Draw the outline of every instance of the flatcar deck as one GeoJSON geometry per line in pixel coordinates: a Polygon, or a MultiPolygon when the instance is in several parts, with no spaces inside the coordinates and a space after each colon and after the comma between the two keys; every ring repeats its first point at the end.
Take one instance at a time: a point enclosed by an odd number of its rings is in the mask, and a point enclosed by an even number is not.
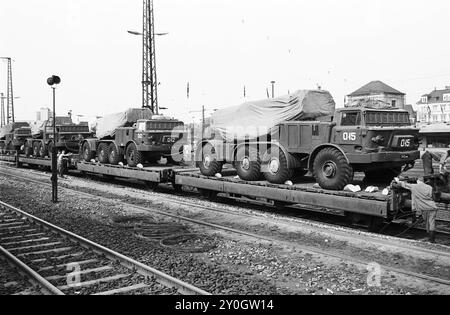
{"type": "Polygon", "coordinates": [[[299,204],[307,206],[319,207],[339,211],[350,211],[356,213],[365,214],[380,217],[386,217],[388,213],[390,197],[382,195],[381,193],[369,193],[361,192],[357,193],[340,191],[332,191],[313,188],[315,182],[305,178],[301,182],[297,182],[293,185],[277,185],[268,183],[264,181],[254,182],[247,182],[227,173],[226,176],[220,178],[203,176],[199,171],[189,172],[178,173],[175,178],[175,184],[180,185],[194,187],[200,189],[235,195],[248,196],[254,198],[265,198],[277,202],[289,204],[299,204]]]}

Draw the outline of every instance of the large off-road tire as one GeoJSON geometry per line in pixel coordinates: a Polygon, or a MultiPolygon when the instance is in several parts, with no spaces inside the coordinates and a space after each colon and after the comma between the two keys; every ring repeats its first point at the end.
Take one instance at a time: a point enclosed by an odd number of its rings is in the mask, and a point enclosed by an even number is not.
{"type": "Polygon", "coordinates": [[[209,143],[208,143],[203,146],[201,154],[201,161],[199,162],[199,166],[201,173],[205,176],[211,177],[216,175],[217,174],[222,172],[223,164],[223,162],[219,162],[217,159],[217,154],[215,148],[209,143]]]}
{"type": "Polygon", "coordinates": [[[129,167],[135,167],[139,164],[142,164],[143,160],[143,154],[139,151],[134,143],[132,143],[127,147],[126,152],[126,157],[127,163],[129,167]]]}
{"type": "Polygon", "coordinates": [[[48,155],[48,151],[46,145],[44,143],[40,142],[39,144],[39,148],[38,151],[39,149],[38,157],[44,158],[45,157],[48,155]]]}
{"type": "Polygon", "coordinates": [[[32,148],[33,146],[33,156],[35,157],[39,157],[39,142],[34,142],[32,148]]]}
{"type": "Polygon", "coordinates": [[[102,143],[98,146],[97,153],[98,159],[100,163],[105,164],[109,162],[109,147],[107,144],[103,143],[102,143]]]}
{"type": "Polygon", "coordinates": [[[91,162],[91,160],[95,159],[95,152],[91,150],[90,146],[88,142],[85,142],[82,147],[82,153],[83,159],[87,162],[91,162]]]}
{"type": "Polygon", "coordinates": [[[238,150],[236,156],[235,167],[239,176],[242,180],[249,181],[258,181],[261,177],[261,160],[257,148],[250,146],[241,146],[238,150]]]}
{"type": "Polygon", "coordinates": [[[367,171],[365,173],[365,178],[364,180],[369,183],[384,183],[389,184],[393,181],[395,177],[398,177],[401,173],[402,170],[401,167],[393,167],[395,168],[377,169],[379,170],[367,171]]]}
{"type": "Polygon", "coordinates": [[[334,148],[325,148],[319,152],[315,158],[313,173],[316,180],[323,189],[334,190],[341,190],[353,180],[353,170],[343,153],[334,148]]]}
{"type": "Polygon", "coordinates": [[[109,150],[108,159],[110,164],[113,165],[118,165],[119,163],[122,159],[118,150],[115,144],[113,143],[112,142],[109,146],[109,150]]]}
{"type": "Polygon", "coordinates": [[[28,145],[28,143],[25,143],[24,146],[24,153],[26,157],[30,157],[33,153],[33,148],[28,145]]]}
{"type": "Polygon", "coordinates": [[[288,158],[282,150],[277,147],[273,147],[267,151],[264,155],[262,160],[262,164],[261,168],[267,181],[271,183],[278,184],[283,184],[287,181],[293,179],[294,170],[288,167],[288,158]]]}

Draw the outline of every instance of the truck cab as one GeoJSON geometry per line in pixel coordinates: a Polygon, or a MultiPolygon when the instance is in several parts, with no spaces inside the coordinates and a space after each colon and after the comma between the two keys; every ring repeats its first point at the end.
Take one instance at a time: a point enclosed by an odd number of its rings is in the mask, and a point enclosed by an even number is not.
{"type": "Polygon", "coordinates": [[[411,163],[420,158],[418,150],[419,146],[419,129],[412,126],[408,112],[403,110],[397,109],[387,110],[363,108],[348,108],[337,110],[334,120],[335,125],[331,133],[331,137],[328,142],[338,146],[345,154],[353,167],[354,171],[361,171],[367,174],[378,169],[388,169],[395,170],[395,173],[400,173],[400,168],[406,164],[411,163]]]}
{"type": "Polygon", "coordinates": [[[0,140],[0,148],[10,151],[20,150],[25,143],[27,138],[31,137],[31,128],[28,122],[14,122],[8,127],[9,131],[4,136],[2,140],[0,140]]]}

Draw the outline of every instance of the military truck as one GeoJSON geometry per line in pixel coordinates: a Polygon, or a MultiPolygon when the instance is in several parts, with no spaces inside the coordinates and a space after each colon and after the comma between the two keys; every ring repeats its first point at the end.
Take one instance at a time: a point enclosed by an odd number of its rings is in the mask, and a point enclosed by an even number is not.
{"type": "Polygon", "coordinates": [[[21,152],[21,148],[25,143],[27,138],[31,136],[31,128],[28,122],[15,122],[6,126],[2,129],[2,133],[0,136],[0,150],[8,152],[17,151],[21,152]]]}
{"type": "Polygon", "coordinates": [[[181,156],[174,157],[172,152],[179,155],[183,154],[183,148],[180,143],[184,136],[184,123],[178,120],[158,115],[154,115],[149,109],[130,109],[125,112],[106,116],[100,119],[96,125],[96,138],[85,139],[82,146],[82,156],[85,161],[89,162],[97,158],[100,163],[107,164],[116,165],[125,160],[129,167],[135,167],[140,164],[149,163],[155,163],[163,157],[167,159],[169,164],[174,164],[181,161],[181,156]],[[176,145],[177,149],[173,150],[176,145]]]}
{"type": "Polygon", "coordinates": [[[69,116],[64,116],[60,117],[56,117],[56,135],[54,135],[53,124],[53,118],[51,118],[43,123],[43,124],[31,137],[26,140],[24,152],[26,156],[43,157],[50,156],[54,146],[56,146],[58,150],[63,150],[67,153],[78,153],[79,151],[80,145],[84,139],[92,136],[92,132],[90,132],[88,123],[75,124],[69,116]]]}
{"type": "Polygon", "coordinates": [[[272,128],[269,136],[239,141],[230,141],[214,134],[208,139],[204,139],[197,151],[197,161],[202,174],[206,176],[214,176],[222,171],[224,163],[232,163],[241,179],[248,181],[257,181],[263,177],[271,183],[284,184],[296,175],[306,175],[309,171],[323,189],[334,190],[341,190],[353,180],[354,172],[364,172],[367,180],[388,182],[402,172],[402,168],[411,167],[420,156],[419,149],[419,130],[412,126],[407,111],[395,109],[346,108],[336,110],[334,115],[322,116],[314,120],[298,121],[294,120],[281,122],[272,128]]]}

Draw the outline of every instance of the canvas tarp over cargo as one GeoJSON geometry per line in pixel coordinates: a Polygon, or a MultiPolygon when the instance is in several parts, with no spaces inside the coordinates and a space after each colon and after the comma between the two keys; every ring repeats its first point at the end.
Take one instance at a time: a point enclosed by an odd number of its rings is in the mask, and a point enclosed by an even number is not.
{"type": "Polygon", "coordinates": [[[222,139],[229,141],[251,139],[264,136],[272,133],[271,129],[284,121],[305,120],[313,120],[323,116],[334,115],[336,105],[330,93],[322,90],[299,90],[292,94],[272,99],[259,101],[249,102],[236,106],[217,111],[212,115],[211,124],[211,130],[219,133],[222,139]]]}
{"type": "Polygon", "coordinates": [[[138,120],[143,119],[151,119],[154,113],[149,109],[129,109],[123,112],[112,114],[106,115],[96,121],[92,129],[95,133],[97,138],[102,139],[108,137],[114,137],[116,128],[125,127],[132,127],[138,120]]]}

